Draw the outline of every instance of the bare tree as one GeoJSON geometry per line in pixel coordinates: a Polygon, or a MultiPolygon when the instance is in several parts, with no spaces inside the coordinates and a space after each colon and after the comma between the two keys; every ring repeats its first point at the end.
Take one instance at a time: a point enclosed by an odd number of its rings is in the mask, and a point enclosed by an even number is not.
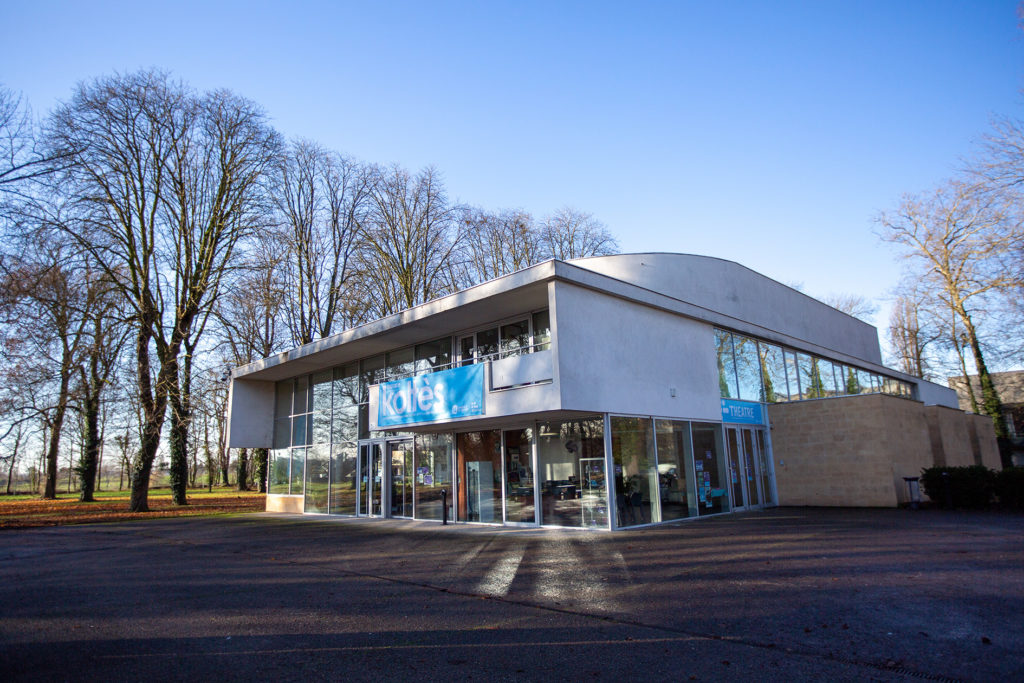
{"type": "Polygon", "coordinates": [[[496,278],[530,266],[542,260],[541,235],[530,214],[519,210],[492,212],[477,208],[466,211],[463,220],[464,225],[463,262],[465,270],[459,286],[467,286],[496,278]]]}
{"type": "Polygon", "coordinates": [[[891,311],[888,331],[890,344],[898,369],[910,375],[926,379],[932,379],[931,364],[928,358],[928,347],[934,340],[935,335],[926,329],[921,310],[921,304],[911,293],[898,296],[891,311]]]}
{"type": "Polygon", "coordinates": [[[562,260],[613,254],[618,252],[618,243],[604,225],[590,214],[566,207],[559,210],[545,220],[541,226],[541,241],[544,257],[562,260]]]}
{"type": "Polygon", "coordinates": [[[369,206],[370,172],[362,165],[306,141],[294,142],[280,164],[274,196],[282,221],[281,239],[287,247],[286,270],[286,310],[293,343],[302,344],[327,336],[346,324],[347,301],[352,295],[353,264],[369,206]]]}
{"type": "Polygon", "coordinates": [[[372,210],[368,215],[364,241],[360,254],[360,281],[377,317],[389,315],[454,291],[456,285],[452,278],[454,261],[462,239],[457,207],[450,204],[438,173],[434,168],[426,168],[414,177],[400,167],[377,170],[371,192],[372,210]]]}
{"type": "Polygon", "coordinates": [[[820,299],[828,305],[849,315],[865,321],[870,318],[878,312],[878,307],[875,303],[863,296],[854,294],[844,293],[832,293],[820,299]]]}
{"type": "Polygon", "coordinates": [[[975,316],[986,307],[986,300],[1013,283],[998,266],[1000,254],[1020,239],[1020,227],[1003,197],[979,191],[977,186],[960,181],[951,181],[924,197],[905,196],[896,212],[882,214],[878,220],[883,230],[882,239],[902,246],[923,295],[941,305],[962,332],[960,337],[953,331],[953,341],[969,348],[979,378],[982,394],[981,410],[993,419],[998,437],[1007,436],[1001,403],[986,364],[983,339],[975,316]]]}
{"type": "Polygon", "coordinates": [[[184,342],[194,333],[194,325],[215,298],[236,246],[256,224],[252,214],[262,175],[279,148],[278,135],[267,126],[264,115],[254,104],[222,91],[199,98],[182,85],[155,71],[105,78],[78,87],[71,101],[56,108],[48,128],[51,150],[70,156],[72,163],[60,182],[77,199],[87,230],[68,233],[104,270],[131,308],[139,399],[144,417],[140,448],[133,463],[131,511],[147,511],[149,481],[170,397],[178,388],[179,360],[184,342]]]}
{"type": "Polygon", "coordinates": [[[36,129],[30,108],[26,105],[21,96],[0,85],[0,200],[11,195],[23,197],[26,191],[27,183],[57,171],[67,162],[68,155],[64,153],[43,153],[37,143],[36,129]]]}

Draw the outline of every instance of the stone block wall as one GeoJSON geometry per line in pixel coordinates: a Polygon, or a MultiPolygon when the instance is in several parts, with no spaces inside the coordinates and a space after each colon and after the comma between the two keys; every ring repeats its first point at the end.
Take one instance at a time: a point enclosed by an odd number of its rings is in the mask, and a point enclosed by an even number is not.
{"type": "Polygon", "coordinates": [[[291,495],[268,495],[266,498],[266,512],[303,513],[304,509],[304,497],[291,495]]]}
{"type": "Polygon", "coordinates": [[[984,464],[997,469],[999,461],[991,420],[940,406],[927,406],[911,400],[877,394],[769,405],[768,410],[779,505],[891,507],[908,501],[908,489],[903,477],[919,476],[922,469],[936,465],[984,464]]]}

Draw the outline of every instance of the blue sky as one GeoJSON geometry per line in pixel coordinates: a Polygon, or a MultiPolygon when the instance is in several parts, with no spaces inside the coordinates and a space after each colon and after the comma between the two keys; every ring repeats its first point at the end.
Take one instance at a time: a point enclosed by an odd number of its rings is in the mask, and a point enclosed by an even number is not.
{"type": "MultiPolygon", "coordinates": [[[[284,135],[308,137],[359,159],[416,168],[432,163],[443,173],[452,198],[487,208],[524,208],[539,217],[565,204],[594,213],[617,235],[624,251],[679,251],[726,257],[817,296],[842,291],[882,299],[899,280],[899,262],[874,234],[873,217],[905,193],[927,189],[954,172],[994,115],[1021,116],[1024,103],[1024,33],[1018,25],[1016,0],[961,2],[378,2],[55,2],[37,0],[0,5],[0,39],[5,53],[0,82],[23,94],[40,116],[69,95],[74,84],[97,76],[155,65],[201,89],[226,87],[261,103],[284,135]]],[[[884,306],[875,324],[885,326],[884,306]]]]}

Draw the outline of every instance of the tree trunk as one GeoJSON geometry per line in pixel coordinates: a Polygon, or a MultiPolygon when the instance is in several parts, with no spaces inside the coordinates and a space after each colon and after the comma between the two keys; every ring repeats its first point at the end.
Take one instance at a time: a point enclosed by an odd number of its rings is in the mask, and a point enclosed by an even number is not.
{"type": "Polygon", "coordinates": [[[42,499],[56,499],[56,494],[59,444],[66,407],[63,401],[60,401],[54,410],[54,416],[50,426],[50,437],[45,460],[45,479],[42,499]]]}
{"type": "Polygon", "coordinates": [[[264,448],[260,448],[253,451],[254,469],[254,477],[256,481],[257,489],[260,493],[267,493],[267,476],[268,454],[268,449],[264,448]]]}
{"type": "Polygon", "coordinates": [[[79,500],[83,502],[93,502],[96,477],[98,466],[98,456],[100,444],[99,423],[99,397],[92,393],[100,387],[94,386],[88,388],[89,394],[84,402],[85,438],[83,444],[79,464],[76,469],[79,476],[81,490],[79,500]]]}
{"type": "Polygon", "coordinates": [[[136,342],[137,374],[140,401],[143,411],[144,421],[139,449],[131,468],[131,491],[129,512],[148,512],[148,494],[152,465],[158,450],[161,433],[167,410],[168,395],[171,382],[176,381],[177,373],[177,349],[165,350],[161,358],[161,364],[154,388],[150,378],[149,344],[150,338],[149,325],[142,323],[136,342]]]}
{"type": "Polygon", "coordinates": [[[238,450],[237,479],[237,489],[240,491],[244,491],[248,490],[248,451],[245,447],[238,450]]]}
{"type": "Polygon", "coordinates": [[[191,354],[186,345],[186,352],[170,394],[171,411],[170,416],[170,483],[174,505],[187,505],[188,461],[188,437],[191,408],[190,393],[191,365],[191,354]]]}
{"type": "Polygon", "coordinates": [[[978,374],[982,397],[982,411],[993,420],[997,438],[1003,438],[1008,437],[1008,431],[1002,409],[1002,403],[986,365],[980,345],[971,319],[963,313],[965,327],[978,374]]]}

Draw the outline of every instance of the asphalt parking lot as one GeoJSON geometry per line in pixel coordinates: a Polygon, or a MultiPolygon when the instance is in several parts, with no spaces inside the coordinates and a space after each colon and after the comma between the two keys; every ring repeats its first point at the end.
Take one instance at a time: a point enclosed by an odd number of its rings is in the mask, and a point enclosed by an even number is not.
{"type": "Polygon", "coordinates": [[[1024,516],[1003,514],[783,508],[614,534],[563,530],[513,530],[400,521],[336,519],[261,514],[222,518],[192,518],[0,532],[0,668],[6,680],[394,679],[585,680],[1024,680],[1024,516]]]}

